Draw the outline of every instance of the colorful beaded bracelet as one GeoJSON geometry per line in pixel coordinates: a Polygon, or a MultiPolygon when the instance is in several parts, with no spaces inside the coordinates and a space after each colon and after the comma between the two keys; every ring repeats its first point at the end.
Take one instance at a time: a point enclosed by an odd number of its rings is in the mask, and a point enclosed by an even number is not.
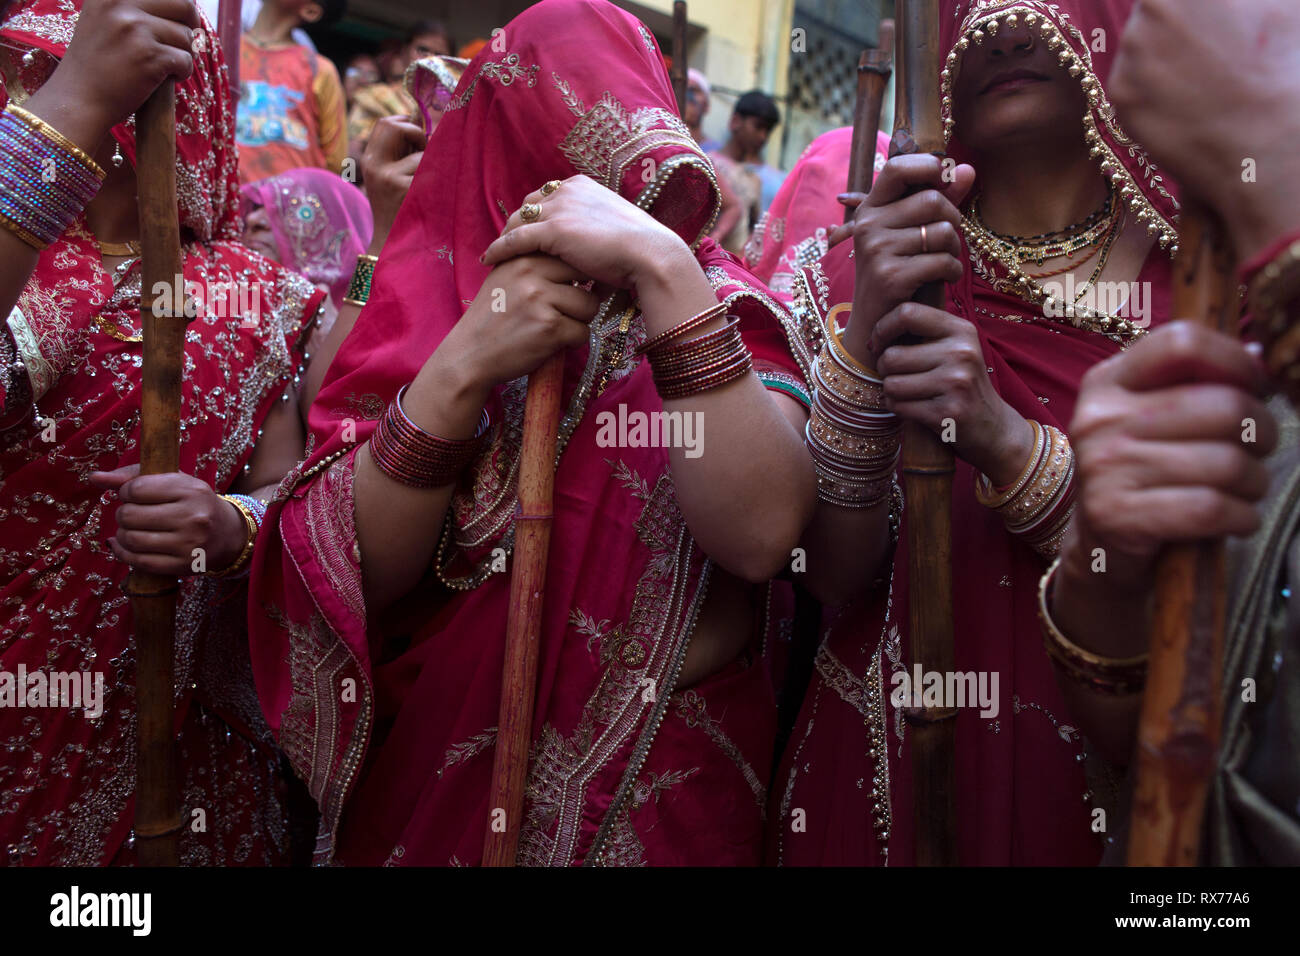
{"type": "Polygon", "coordinates": [[[50,125],[21,107],[11,104],[0,115],[0,223],[29,245],[42,250],[58,239],[95,196],[105,177],[104,171],[88,155],[50,125]]]}

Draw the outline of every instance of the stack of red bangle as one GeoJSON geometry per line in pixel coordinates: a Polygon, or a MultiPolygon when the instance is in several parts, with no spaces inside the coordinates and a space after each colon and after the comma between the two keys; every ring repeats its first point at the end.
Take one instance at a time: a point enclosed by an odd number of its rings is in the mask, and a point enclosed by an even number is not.
{"type": "Polygon", "coordinates": [[[748,374],[753,368],[752,356],[741,337],[738,318],[731,317],[723,328],[673,346],[662,345],[648,351],[658,393],[665,400],[684,399],[727,384],[748,374]]]}
{"type": "Polygon", "coordinates": [[[461,471],[477,456],[489,424],[489,417],[485,409],[477,434],[472,439],[457,441],[440,438],[424,431],[408,418],[400,405],[406,389],[405,385],[381,418],[369,442],[370,455],[376,466],[387,476],[410,487],[429,489],[454,484],[461,471]]]}

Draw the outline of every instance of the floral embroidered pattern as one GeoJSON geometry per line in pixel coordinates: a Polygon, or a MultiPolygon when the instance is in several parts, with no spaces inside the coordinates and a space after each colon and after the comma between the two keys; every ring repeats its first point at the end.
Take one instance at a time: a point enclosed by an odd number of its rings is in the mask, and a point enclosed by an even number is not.
{"type": "Polygon", "coordinates": [[[504,88],[508,88],[516,82],[522,80],[527,87],[534,87],[536,83],[536,74],[540,68],[537,64],[524,68],[520,64],[519,54],[510,53],[500,62],[489,61],[484,64],[462,94],[451,98],[446,109],[450,111],[464,108],[472,98],[481,78],[486,77],[496,81],[504,88]]]}
{"type": "Polygon", "coordinates": [[[766,818],[766,789],[764,784],[736,745],[726,733],[718,722],[708,714],[705,700],[696,691],[688,690],[675,697],[677,715],[683,719],[688,727],[701,728],[718,747],[736,766],[748,784],[760,809],[760,816],[766,818]]]}

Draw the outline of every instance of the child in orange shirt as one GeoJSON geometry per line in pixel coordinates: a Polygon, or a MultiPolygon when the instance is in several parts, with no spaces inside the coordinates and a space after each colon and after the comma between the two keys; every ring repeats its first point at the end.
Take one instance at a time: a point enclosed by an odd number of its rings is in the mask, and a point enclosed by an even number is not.
{"type": "Polygon", "coordinates": [[[290,39],[293,30],[304,24],[332,22],[343,15],[346,0],[265,0],[252,27],[241,38],[240,65],[241,91],[237,119],[240,177],[243,182],[256,181],[300,167],[319,167],[339,174],[347,152],[346,115],[341,81],[333,62],[290,39]]]}

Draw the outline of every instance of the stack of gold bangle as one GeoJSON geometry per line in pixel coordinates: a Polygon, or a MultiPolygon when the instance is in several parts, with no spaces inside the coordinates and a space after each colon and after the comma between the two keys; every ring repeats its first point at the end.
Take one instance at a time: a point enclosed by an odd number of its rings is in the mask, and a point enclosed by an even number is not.
{"type": "Polygon", "coordinates": [[[1080,648],[1066,637],[1055,624],[1049,610],[1052,585],[1061,561],[1058,557],[1046,571],[1040,581],[1038,596],[1038,612],[1047,652],[1070,679],[1098,693],[1114,697],[1139,693],[1145,685],[1149,658],[1148,654],[1122,659],[1106,658],[1080,648]]]}
{"type": "Polygon", "coordinates": [[[1035,436],[1034,448],[1022,473],[1010,486],[996,490],[984,474],[976,477],[976,496],[980,503],[998,512],[1011,533],[1021,538],[1043,556],[1052,557],[1058,553],[1074,507],[1074,455],[1067,437],[1058,429],[1030,420],[1035,436]]]}
{"type": "Polygon", "coordinates": [[[845,350],[833,321],[828,324],[826,342],[814,366],[812,412],[806,430],[806,442],[817,474],[819,499],[824,502],[849,509],[864,509],[877,506],[889,499],[899,456],[901,425],[896,415],[884,408],[882,380],[845,350]]]}

